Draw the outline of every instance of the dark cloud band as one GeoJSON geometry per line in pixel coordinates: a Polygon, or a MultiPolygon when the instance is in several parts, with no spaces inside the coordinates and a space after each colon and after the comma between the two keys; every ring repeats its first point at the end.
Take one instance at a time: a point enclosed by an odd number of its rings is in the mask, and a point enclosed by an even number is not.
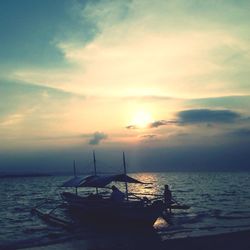
{"type": "Polygon", "coordinates": [[[191,110],[187,110],[179,112],[178,115],[179,119],[178,119],[180,123],[225,123],[230,122],[230,123],[234,122],[242,116],[238,113],[230,110],[220,110],[200,109],[195,109],[191,110]]]}

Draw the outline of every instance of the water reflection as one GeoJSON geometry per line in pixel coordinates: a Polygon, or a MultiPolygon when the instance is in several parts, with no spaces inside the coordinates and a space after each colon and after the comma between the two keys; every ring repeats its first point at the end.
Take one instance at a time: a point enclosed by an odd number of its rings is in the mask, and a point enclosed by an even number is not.
{"type": "Polygon", "coordinates": [[[169,226],[169,222],[161,217],[159,217],[155,222],[153,226],[155,230],[156,230],[158,231],[167,229],[169,226]]]}
{"type": "Polygon", "coordinates": [[[160,185],[159,182],[159,177],[157,174],[153,173],[138,173],[136,174],[132,174],[131,176],[137,179],[146,184],[140,185],[131,185],[130,190],[130,191],[135,193],[139,193],[149,198],[152,198],[152,196],[150,195],[163,194],[163,187],[162,182],[160,185]]]}

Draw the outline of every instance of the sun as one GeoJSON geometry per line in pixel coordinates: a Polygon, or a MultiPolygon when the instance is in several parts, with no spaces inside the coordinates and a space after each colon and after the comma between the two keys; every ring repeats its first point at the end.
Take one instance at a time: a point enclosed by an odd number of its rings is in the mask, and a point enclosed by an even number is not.
{"type": "Polygon", "coordinates": [[[132,120],[132,124],[139,128],[146,128],[152,121],[152,117],[151,113],[144,110],[139,110],[141,111],[137,111],[134,115],[134,116],[132,120]]]}

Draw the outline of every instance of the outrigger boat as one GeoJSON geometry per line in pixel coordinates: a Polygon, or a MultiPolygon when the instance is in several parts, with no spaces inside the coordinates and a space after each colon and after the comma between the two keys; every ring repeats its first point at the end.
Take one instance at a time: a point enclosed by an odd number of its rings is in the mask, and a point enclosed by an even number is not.
{"type": "Polygon", "coordinates": [[[76,176],[63,184],[62,187],[75,187],[76,193],[64,192],[61,195],[62,199],[66,202],[68,208],[71,214],[83,220],[89,219],[97,221],[107,221],[110,223],[124,223],[129,224],[131,223],[139,225],[148,225],[152,226],[155,221],[162,213],[164,209],[164,205],[163,201],[157,198],[156,200],[152,201],[146,198],[147,197],[141,198],[133,193],[128,193],[128,183],[131,183],[141,185],[146,184],[127,175],[126,170],[126,165],[124,153],[123,154],[124,174],[100,176],[96,174],[96,166],[95,153],[94,156],[94,160],[95,174],[84,178],[81,178],[76,176]],[[115,201],[110,198],[110,195],[103,195],[99,192],[99,188],[105,189],[111,182],[121,182],[125,184],[125,190],[126,190],[124,199],[120,201],[115,201]],[[91,188],[91,187],[96,189],[96,193],[85,196],[79,196],[77,190],[79,188],[91,188]]]}
{"type": "MultiPolygon", "coordinates": [[[[58,207],[64,207],[77,222],[84,222],[89,221],[114,223],[131,224],[147,226],[152,226],[159,216],[163,216],[166,221],[170,214],[170,213],[163,201],[163,195],[156,195],[154,194],[152,199],[147,198],[145,195],[151,195],[153,194],[137,193],[129,193],[128,188],[128,184],[144,185],[149,183],[144,183],[127,175],[125,156],[123,152],[123,161],[124,173],[116,175],[97,175],[95,154],[93,151],[94,165],[94,174],[86,177],[80,177],[76,175],[75,163],[74,166],[74,177],[62,184],[63,187],[75,188],[75,192],[62,192],[61,197],[63,201],[58,207]],[[107,192],[100,192],[100,189],[111,189],[107,186],[113,182],[125,183],[125,196],[123,200],[117,201],[111,199],[107,192]],[[78,188],[84,188],[88,191],[91,188],[95,188],[95,193],[90,193],[88,192],[83,195],[79,195],[78,188]]],[[[63,219],[58,219],[52,215],[56,208],[51,211],[50,213],[44,214],[37,208],[32,209],[42,218],[49,221],[50,217],[52,222],[57,222],[60,224],[68,224],[63,219]]],[[[175,203],[171,205],[171,209],[186,209],[190,207],[180,205],[175,203]]]]}

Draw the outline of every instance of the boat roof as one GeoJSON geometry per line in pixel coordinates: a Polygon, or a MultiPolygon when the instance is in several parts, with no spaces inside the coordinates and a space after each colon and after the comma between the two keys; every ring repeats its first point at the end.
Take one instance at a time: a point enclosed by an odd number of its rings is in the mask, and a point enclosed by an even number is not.
{"type": "Polygon", "coordinates": [[[62,187],[98,187],[102,188],[106,186],[112,182],[123,182],[132,183],[143,184],[143,182],[141,182],[125,174],[119,174],[117,175],[107,175],[103,176],[93,175],[85,177],[74,177],[64,183],[63,183],[62,187]]]}
{"type": "Polygon", "coordinates": [[[67,181],[62,184],[62,187],[77,187],[82,183],[85,178],[81,177],[78,177],[76,176],[67,181]]]}

